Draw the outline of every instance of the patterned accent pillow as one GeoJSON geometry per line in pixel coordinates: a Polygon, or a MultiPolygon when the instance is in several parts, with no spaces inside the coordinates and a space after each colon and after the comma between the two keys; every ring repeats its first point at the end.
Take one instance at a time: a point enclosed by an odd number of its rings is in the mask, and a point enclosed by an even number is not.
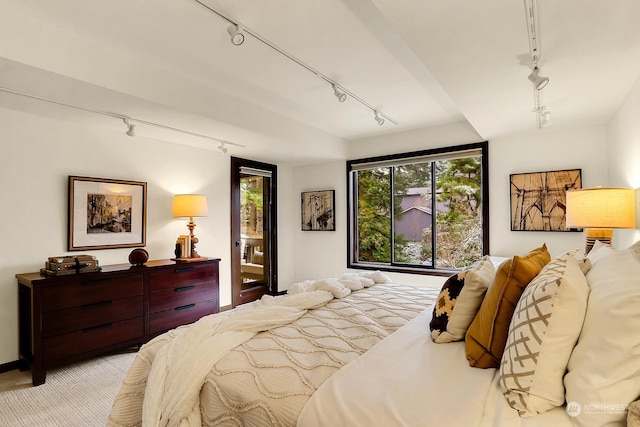
{"type": "Polygon", "coordinates": [[[533,250],[523,257],[515,256],[501,264],[496,273],[495,279],[489,288],[478,312],[468,329],[465,339],[465,353],[470,366],[481,368],[498,368],[502,357],[508,333],[509,326],[514,309],[525,288],[550,260],[550,256],[545,244],[541,247],[533,250]]]}
{"type": "Polygon", "coordinates": [[[509,333],[500,368],[500,383],[502,391],[511,407],[517,410],[521,417],[528,417],[545,412],[557,406],[562,406],[565,401],[565,391],[563,381],[568,362],[581,330],[586,310],[589,288],[587,281],[576,260],[570,253],[561,258],[551,261],[525,289],[517,305],[510,323],[509,333]]]}
{"type": "Polygon", "coordinates": [[[495,275],[495,268],[488,255],[471,265],[468,269],[449,277],[443,286],[433,311],[430,327],[433,341],[437,343],[444,343],[463,340],[468,328],[476,314],[481,304],[485,294],[495,275]]]}

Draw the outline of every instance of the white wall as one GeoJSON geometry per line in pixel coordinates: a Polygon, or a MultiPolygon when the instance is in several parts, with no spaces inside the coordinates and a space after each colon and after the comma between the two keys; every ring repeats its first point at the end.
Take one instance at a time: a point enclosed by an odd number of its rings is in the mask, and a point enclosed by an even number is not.
{"type": "Polygon", "coordinates": [[[489,145],[490,191],[490,250],[492,254],[503,256],[524,253],[545,242],[552,256],[573,248],[584,248],[585,242],[584,232],[527,232],[510,230],[510,203],[509,174],[516,173],[576,169],[582,169],[582,187],[608,186],[607,165],[606,128],[601,126],[561,131],[555,131],[550,127],[524,135],[518,135],[492,140],[489,145]]]}
{"type": "MultiPolygon", "coordinates": [[[[640,79],[639,79],[616,114],[610,126],[608,135],[610,156],[608,164],[609,176],[609,185],[623,187],[640,188],[640,119],[640,79]]],[[[640,240],[640,230],[614,230],[614,246],[618,248],[624,248],[636,241],[640,240]]],[[[640,191],[636,191],[636,228],[640,227],[640,191]]]]}
{"type": "MultiPolygon", "coordinates": [[[[536,130],[526,135],[518,135],[489,142],[490,208],[490,248],[492,254],[503,256],[525,253],[545,242],[552,255],[577,247],[584,247],[584,233],[566,232],[510,232],[509,177],[510,173],[532,172],[581,168],[584,186],[607,185],[607,173],[606,130],[603,126],[567,131],[536,130]]],[[[295,280],[335,276],[346,271],[347,254],[346,244],[346,162],[335,162],[323,165],[299,167],[294,170],[294,190],[298,195],[300,191],[331,189],[336,189],[336,232],[305,232],[297,231],[295,241],[295,280]]],[[[461,124],[351,142],[351,159],[481,141],[480,137],[465,125],[461,124]]],[[[440,277],[402,274],[389,274],[397,282],[431,286],[440,286],[445,279],[440,277]]],[[[300,216],[300,207],[296,206],[296,215],[300,216]]]]}
{"type": "MultiPolygon", "coordinates": [[[[173,194],[194,192],[206,194],[209,200],[209,217],[196,219],[195,233],[200,241],[197,248],[200,255],[222,258],[220,273],[220,300],[222,306],[231,304],[230,269],[230,183],[230,159],[215,150],[211,151],[141,137],[129,138],[122,132],[115,132],[97,127],[81,127],[71,123],[43,118],[11,110],[0,109],[0,130],[1,139],[0,176],[3,186],[0,216],[2,224],[0,256],[0,364],[18,360],[17,283],[14,274],[38,271],[48,257],[67,253],[67,182],[69,175],[121,179],[147,182],[147,248],[151,259],[172,258],[176,236],[187,233],[186,220],[172,218],[171,211],[173,194]]],[[[279,221],[281,234],[279,267],[280,279],[290,282],[293,275],[291,212],[289,197],[291,193],[291,168],[279,166],[279,221]]],[[[102,265],[127,263],[131,248],[79,252],[96,255],[102,265]]],[[[237,153],[241,158],[250,153],[237,153]]]]}

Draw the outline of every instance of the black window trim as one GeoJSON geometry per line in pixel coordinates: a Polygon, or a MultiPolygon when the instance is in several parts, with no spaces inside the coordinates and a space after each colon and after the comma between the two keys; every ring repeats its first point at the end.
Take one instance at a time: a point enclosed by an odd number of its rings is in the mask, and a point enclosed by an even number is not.
{"type": "Polygon", "coordinates": [[[488,141],[479,142],[454,146],[440,147],[432,149],[373,157],[350,160],[346,161],[347,209],[347,268],[369,270],[378,270],[399,273],[438,276],[447,276],[459,270],[428,267],[418,267],[407,265],[400,265],[396,264],[356,262],[357,223],[356,214],[353,204],[353,197],[354,187],[351,173],[354,165],[359,165],[364,163],[385,162],[424,156],[432,156],[440,154],[459,152],[469,150],[481,150],[482,182],[482,193],[483,255],[490,254],[489,243],[489,162],[488,141]]]}

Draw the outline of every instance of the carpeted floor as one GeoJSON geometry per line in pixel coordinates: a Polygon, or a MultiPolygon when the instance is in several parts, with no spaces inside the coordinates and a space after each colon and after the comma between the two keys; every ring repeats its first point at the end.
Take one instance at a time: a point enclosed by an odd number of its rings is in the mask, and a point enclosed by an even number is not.
{"type": "Polygon", "coordinates": [[[59,368],[52,369],[47,372],[46,384],[36,387],[31,386],[31,371],[21,372],[16,370],[0,374],[0,427],[46,427],[61,426],[68,427],[75,426],[82,427],[105,426],[115,396],[125,375],[132,363],[136,354],[134,350],[125,351],[96,358],[59,368]]]}

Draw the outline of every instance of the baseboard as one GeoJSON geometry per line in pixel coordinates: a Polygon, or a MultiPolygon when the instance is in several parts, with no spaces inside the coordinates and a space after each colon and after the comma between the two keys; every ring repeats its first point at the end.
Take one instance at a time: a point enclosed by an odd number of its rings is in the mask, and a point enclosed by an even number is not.
{"type": "Polygon", "coordinates": [[[230,305],[226,305],[228,306],[224,306],[220,307],[219,312],[222,312],[227,311],[232,309],[232,306],[230,305]]]}
{"type": "Polygon", "coordinates": [[[0,364],[0,373],[2,373],[21,368],[20,367],[20,363],[17,359],[16,361],[8,362],[9,363],[0,364]]]}

